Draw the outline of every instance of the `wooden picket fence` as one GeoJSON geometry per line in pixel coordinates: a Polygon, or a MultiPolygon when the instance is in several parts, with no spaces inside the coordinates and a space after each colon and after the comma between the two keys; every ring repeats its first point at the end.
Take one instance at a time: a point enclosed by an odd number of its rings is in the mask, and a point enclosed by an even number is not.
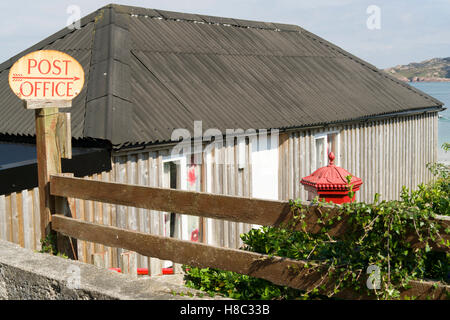
{"type": "MultiPolygon", "coordinates": [[[[325,273],[327,268],[312,272],[303,266],[312,261],[296,260],[235,249],[219,247],[123,229],[75,219],[66,214],[52,214],[51,222],[52,230],[69,237],[136,252],[142,255],[197,267],[208,267],[231,271],[267,280],[276,284],[308,291],[320,282],[326,285],[325,273]],[[293,268],[296,272],[292,273],[293,268]]],[[[269,226],[275,226],[288,222],[292,217],[289,202],[230,196],[126,184],[91,180],[60,175],[50,175],[50,195],[60,199],[74,198],[169,212],[269,226]]],[[[419,298],[445,299],[450,291],[450,286],[435,281],[411,281],[411,288],[402,292],[402,296],[415,296],[419,298]]],[[[308,209],[306,231],[314,233],[319,232],[320,227],[316,222],[325,209],[330,219],[337,215],[338,209],[330,206],[320,207],[305,203],[308,209]]],[[[344,219],[330,230],[330,236],[338,238],[345,233],[348,225],[344,219]]],[[[337,296],[352,299],[365,298],[349,290],[344,290],[337,296]]],[[[439,216],[439,221],[443,228],[450,228],[450,217],[439,216]]],[[[436,250],[448,250],[436,243],[432,248],[436,250]]],[[[412,235],[407,241],[417,242],[417,238],[412,235]]],[[[446,240],[450,240],[446,234],[446,240]]]]}

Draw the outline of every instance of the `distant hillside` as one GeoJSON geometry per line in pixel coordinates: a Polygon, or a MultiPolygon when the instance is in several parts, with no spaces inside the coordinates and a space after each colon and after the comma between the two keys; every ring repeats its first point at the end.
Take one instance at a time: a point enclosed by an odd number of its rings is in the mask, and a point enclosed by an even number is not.
{"type": "Polygon", "coordinates": [[[450,81],[450,57],[445,58],[435,58],[428,60],[423,61],[419,63],[411,63],[407,65],[400,65],[390,68],[383,70],[393,76],[403,81],[412,82],[418,82],[423,81],[427,82],[438,81],[442,82],[446,81],[450,81]]]}

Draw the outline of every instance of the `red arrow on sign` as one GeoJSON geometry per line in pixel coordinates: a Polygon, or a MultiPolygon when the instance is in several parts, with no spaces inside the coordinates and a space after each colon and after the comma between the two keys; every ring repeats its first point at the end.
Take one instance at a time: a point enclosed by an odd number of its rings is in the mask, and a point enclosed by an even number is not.
{"type": "Polygon", "coordinates": [[[75,77],[64,78],[58,77],[35,77],[17,76],[13,76],[12,79],[16,81],[21,80],[27,79],[40,80],[71,80],[75,81],[80,79],[80,78],[75,76],[75,77]]]}

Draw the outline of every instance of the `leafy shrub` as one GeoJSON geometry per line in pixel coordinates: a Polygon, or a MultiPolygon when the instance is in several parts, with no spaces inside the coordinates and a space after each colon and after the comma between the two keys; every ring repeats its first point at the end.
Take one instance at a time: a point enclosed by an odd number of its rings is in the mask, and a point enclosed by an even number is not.
{"type": "Polygon", "coordinates": [[[416,206],[422,210],[426,210],[435,214],[444,215],[450,215],[450,169],[448,165],[437,163],[435,164],[428,164],[427,166],[434,176],[435,180],[427,184],[420,184],[417,189],[410,192],[406,187],[403,187],[401,194],[401,199],[409,205],[412,206],[416,206]]]}

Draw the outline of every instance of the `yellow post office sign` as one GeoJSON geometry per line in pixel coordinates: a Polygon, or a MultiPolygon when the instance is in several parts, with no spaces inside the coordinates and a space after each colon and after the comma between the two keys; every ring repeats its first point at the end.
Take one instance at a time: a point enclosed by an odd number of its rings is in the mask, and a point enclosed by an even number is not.
{"type": "MultiPolygon", "coordinates": [[[[52,102],[69,102],[81,92],[84,84],[84,70],[78,61],[66,53],[54,50],[41,50],[27,54],[14,63],[9,72],[9,84],[13,92],[21,99],[27,102],[27,108],[41,108],[47,106],[54,106],[52,102]]],[[[60,103],[58,107],[70,106],[71,104],[60,103]]]]}

